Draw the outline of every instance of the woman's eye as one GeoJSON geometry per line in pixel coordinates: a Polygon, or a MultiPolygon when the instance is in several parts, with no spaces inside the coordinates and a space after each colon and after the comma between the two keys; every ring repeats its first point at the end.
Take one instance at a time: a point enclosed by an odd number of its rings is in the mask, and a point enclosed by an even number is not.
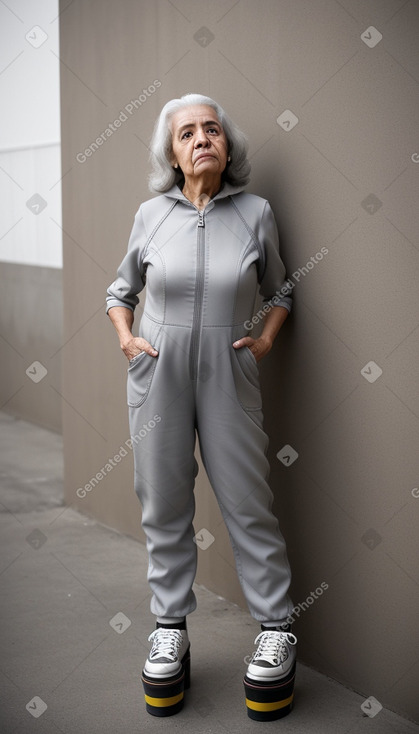
{"type": "MultiPolygon", "coordinates": [[[[206,132],[218,134],[218,129],[216,128],[208,128],[206,132]]],[[[192,132],[190,131],[186,131],[182,134],[181,139],[187,138],[185,137],[192,135],[192,132]]]]}

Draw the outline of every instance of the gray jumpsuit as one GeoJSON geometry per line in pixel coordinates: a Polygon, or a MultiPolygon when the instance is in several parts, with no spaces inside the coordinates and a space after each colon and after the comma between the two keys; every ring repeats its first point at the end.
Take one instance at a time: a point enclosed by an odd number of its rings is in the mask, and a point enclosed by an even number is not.
{"type": "MultiPolygon", "coordinates": [[[[229,532],[240,582],[252,616],[260,622],[283,621],[293,610],[288,593],[290,572],[285,543],[271,508],[273,496],[267,482],[269,466],[266,456],[268,438],[264,431],[258,367],[250,348],[233,349],[233,342],[248,334],[244,324],[252,317],[258,290],[267,302],[284,286],[285,269],[279,255],[277,227],[268,201],[226,183],[201,212],[184,196],[177,183],[167,192],[142,203],[136,214],[126,254],[108,291],[107,310],[118,305],[134,309],[139,301],[137,295],[147,283],[145,304],[138,333],[159,351],[157,358],[142,352],[129,362],[127,388],[131,436],[142,436],[134,443],[135,489],[142,506],[142,525],[146,535],[149,558],[148,580],[152,591],[151,611],[160,617],[182,617],[195,610],[196,600],[192,587],[196,573],[197,549],[194,539],[194,483],[197,471],[194,449],[197,434],[203,463],[229,532]]],[[[291,310],[291,297],[286,295],[275,302],[291,310]]]]}

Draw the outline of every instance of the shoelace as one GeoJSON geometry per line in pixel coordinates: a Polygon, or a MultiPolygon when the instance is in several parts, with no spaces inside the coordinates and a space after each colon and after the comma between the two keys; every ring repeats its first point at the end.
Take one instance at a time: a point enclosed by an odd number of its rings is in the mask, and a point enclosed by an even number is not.
{"type": "Polygon", "coordinates": [[[274,630],[270,631],[263,631],[255,638],[255,644],[259,643],[259,647],[252,657],[252,662],[257,662],[261,658],[273,665],[279,665],[286,661],[288,654],[287,643],[293,645],[297,644],[297,639],[292,633],[274,630]]]}
{"type": "Polygon", "coordinates": [[[168,658],[174,661],[177,660],[179,648],[181,647],[183,639],[180,630],[174,629],[158,628],[151,633],[148,640],[153,642],[149,657],[151,659],[158,657],[163,657],[168,658]]]}

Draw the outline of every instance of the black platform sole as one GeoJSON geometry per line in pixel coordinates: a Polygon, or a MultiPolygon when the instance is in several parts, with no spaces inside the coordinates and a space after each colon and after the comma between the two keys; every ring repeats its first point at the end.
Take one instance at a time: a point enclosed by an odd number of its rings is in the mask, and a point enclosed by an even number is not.
{"type": "Polygon", "coordinates": [[[286,676],[280,679],[276,679],[270,682],[257,681],[250,678],[246,675],[243,682],[245,690],[247,713],[251,719],[261,721],[272,721],[283,717],[290,713],[293,707],[294,695],[294,687],[296,667],[295,661],[292,669],[286,676]]]}
{"type": "Polygon", "coordinates": [[[174,675],[164,679],[156,679],[146,674],[143,669],[142,676],[142,681],[144,690],[146,707],[147,712],[155,716],[163,717],[173,715],[177,713],[183,708],[184,700],[184,691],[190,687],[190,652],[189,648],[181,662],[181,670],[174,675]]]}

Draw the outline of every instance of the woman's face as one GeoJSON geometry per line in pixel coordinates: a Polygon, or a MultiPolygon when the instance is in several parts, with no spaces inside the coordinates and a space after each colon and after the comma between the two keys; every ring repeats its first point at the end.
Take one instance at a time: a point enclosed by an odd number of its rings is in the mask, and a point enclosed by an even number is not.
{"type": "Polygon", "coordinates": [[[191,105],[180,110],[173,115],[171,123],[172,135],[172,166],[177,162],[186,179],[204,174],[218,178],[227,166],[228,142],[215,110],[209,105],[191,105]]]}

